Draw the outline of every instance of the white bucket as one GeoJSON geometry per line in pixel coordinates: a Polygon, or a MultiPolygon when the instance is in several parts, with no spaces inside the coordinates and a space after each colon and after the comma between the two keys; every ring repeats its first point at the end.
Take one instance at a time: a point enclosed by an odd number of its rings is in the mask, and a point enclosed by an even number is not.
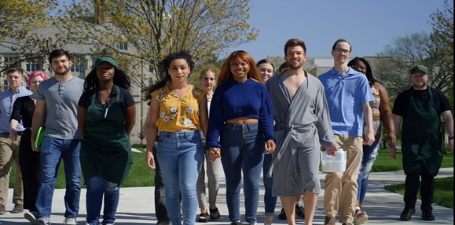
{"type": "Polygon", "coordinates": [[[345,172],[347,159],[346,152],[341,149],[338,149],[335,156],[332,156],[328,155],[326,151],[321,151],[321,153],[322,171],[327,173],[330,172],[345,172]]]}

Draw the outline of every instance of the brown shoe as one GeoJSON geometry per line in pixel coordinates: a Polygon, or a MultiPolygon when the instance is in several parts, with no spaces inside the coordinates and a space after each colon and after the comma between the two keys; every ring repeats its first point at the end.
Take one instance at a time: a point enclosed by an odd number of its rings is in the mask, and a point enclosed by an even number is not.
{"type": "Polygon", "coordinates": [[[2,204],[0,204],[0,215],[2,215],[6,214],[6,209],[4,205],[2,204]]]}
{"type": "Polygon", "coordinates": [[[324,224],[327,225],[336,225],[336,219],[331,217],[326,216],[325,219],[325,220],[324,224]]]}
{"type": "Polygon", "coordinates": [[[16,203],[14,209],[13,207],[12,213],[20,213],[24,212],[23,205],[24,204],[20,204],[16,203]]]}

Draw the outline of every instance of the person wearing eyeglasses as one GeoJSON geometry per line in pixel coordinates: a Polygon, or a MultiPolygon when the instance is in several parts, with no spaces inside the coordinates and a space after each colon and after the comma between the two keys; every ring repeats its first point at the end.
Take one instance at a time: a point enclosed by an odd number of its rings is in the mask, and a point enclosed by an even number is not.
{"type": "MultiPolygon", "coordinates": [[[[395,100],[392,113],[395,126],[398,128],[403,120],[401,138],[402,144],[403,168],[406,175],[404,198],[405,207],[400,216],[400,220],[407,221],[411,220],[411,216],[415,213],[415,207],[417,199],[417,195],[420,187],[422,219],[431,221],[436,219],[432,213],[432,206],[434,195],[434,177],[438,174],[444,155],[444,149],[443,136],[440,130],[441,126],[441,114],[444,119],[449,136],[448,146],[453,154],[454,134],[454,127],[450,104],[443,92],[429,87],[427,83],[429,79],[429,70],[424,66],[421,65],[413,67],[410,71],[410,80],[412,84],[411,88],[399,94],[395,100]]],[[[389,153],[392,158],[396,160],[396,147],[392,145],[389,149],[389,153]]],[[[395,134],[398,135],[399,129],[395,129],[395,134]]]]}
{"type": "MultiPolygon", "coordinates": [[[[362,212],[361,209],[366,193],[368,185],[369,176],[373,163],[376,159],[382,138],[382,129],[384,124],[388,132],[387,143],[391,146],[395,146],[396,141],[395,130],[392,117],[392,112],[389,105],[389,98],[386,89],[373,77],[372,70],[368,61],[363,58],[356,57],[348,63],[351,68],[366,75],[374,100],[370,105],[372,109],[374,135],[375,133],[375,139],[372,145],[363,145],[363,153],[357,181],[358,186],[357,205],[354,218],[355,218],[354,222],[356,225],[366,223],[368,219],[366,212],[362,212]]],[[[366,124],[364,122],[364,128],[363,135],[367,135],[366,124]]]]}
{"type": "Polygon", "coordinates": [[[354,216],[357,194],[357,180],[363,152],[362,141],[367,145],[371,145],[374,141],[374,134],[371,105],[369,103],[374,101],[370,88],[367,77],[363,74],[351,68],[347,65],[352,49],[351,45],[344,39],[338,39],[332,47],[331,53],[334,58],[334,67],[329,71],[323,74],[318,77],[324,86],[333,131],[338,147],[346,151],[347,159],[346,168],[345,172],[331,172],[326,175],[324,202],[324,208],[326,213],[325,222],[326,225],[336,225],[336,216],[339,211],[339,221],[345,225],[352,225],[354,221],[354,216]],[[363,136],[363,127],[365,117],[367,135],[363,136]]]}
{"type": "Polygon", "coordinates": [[[263,153],[274,153],[276,140],[273,134],[273,117],[271,99],[264,85],[260,83],[260,74],[251,55],[244,51],[234,51],[225,61],[220,72],[215,92],[212,99],[206,145],[209,150],[210,160],[214,161],[221,156],[221,159],[226,179],[226,197],[231,225],[242,225],[240,218],[240,194],[242,171],[243,169],[245,204],[245,219],[248,224],[257,224],[256,216],[259,200],[259,182],[263,164],[263,153]]]}

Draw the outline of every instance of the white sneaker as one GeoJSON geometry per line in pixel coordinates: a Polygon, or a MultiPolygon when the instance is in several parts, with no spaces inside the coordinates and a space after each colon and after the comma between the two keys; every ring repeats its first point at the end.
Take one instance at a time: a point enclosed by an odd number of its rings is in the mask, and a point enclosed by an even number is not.
{"type": "Polygon", "coordinates": [[[49,225],[51,224],[49,220],[50,219],[48,219],[41,217],[37,219],[33,222],[31,223],[34,225],[49,225]]]}
{"type": "Polygon", "coordinates": [[[65,218],[64,221],[65,224],[68,225],[76,225],[77,223],[76,222],[76,218],[65,218]]]}
{"type": "Polygon", "coordinates": [[[35,215],[31,212],[30,211],[26,211],[24,214],[24,218],[31,222],[32,224],[34,223],[36,219],[35,215]]]}

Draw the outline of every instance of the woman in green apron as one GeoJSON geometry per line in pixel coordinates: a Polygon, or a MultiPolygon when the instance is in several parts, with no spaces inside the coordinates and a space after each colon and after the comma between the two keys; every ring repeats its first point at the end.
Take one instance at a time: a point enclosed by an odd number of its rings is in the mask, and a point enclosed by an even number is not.
{"type": "Polygon", "coordinates": [[[84,86],[85,90],[79,101],[78,112],[79,129],[83,137],[81,144],[80,161],[83,175],[87,189],[86,202],[87,213],[86,222],[91,225],[98,225],[103,196],[104,194],[104,202],[103,225],[114,224],[119,197],[119,187],[124,181],[133,163],[129,136],[134,125],[136,112],[134,100],[128,90],[130,86],[130,80],[126,73],[118,68],[115,59],[108,57],[101,57],[96,60],[94,69],[87,75],[84,86]]]}
{"type": "MultiPolygon", "coordinates": [[[[443,116],[450,136],[453,137],[453,121],[448,100],[442,92],[431,88],[427,86],[428,78],[428,72],[426,68],[422,66],[418,66],[411,69],[411,80],[413,87],[397,96],[394,106],[393,115],[395,127],[399,126],[403,117],[402,136],[402,144],[403,166],[406,177],[404,201],[405,201],[405,208],[400,217],[401,220],[407,221],[411,220],[411,216],[415,213],[415,206],[417,199],[417,194],[420,187],[422,203],[421,207],[423,220],[433,220],[435,219],[432,213],[432,208],[434,188],[434,178],[438,173],[440,167],[444,156],[443,139],[440,131],[441,115],[443,116]]],[[[395,159],[396,148],[390,147],[390,155],[395,159]]],[[[449,142],[449,147],[453,148],[453,138],[449,142]]],[[[397,134],[399,129],[395,129],[397,134]]]]}

